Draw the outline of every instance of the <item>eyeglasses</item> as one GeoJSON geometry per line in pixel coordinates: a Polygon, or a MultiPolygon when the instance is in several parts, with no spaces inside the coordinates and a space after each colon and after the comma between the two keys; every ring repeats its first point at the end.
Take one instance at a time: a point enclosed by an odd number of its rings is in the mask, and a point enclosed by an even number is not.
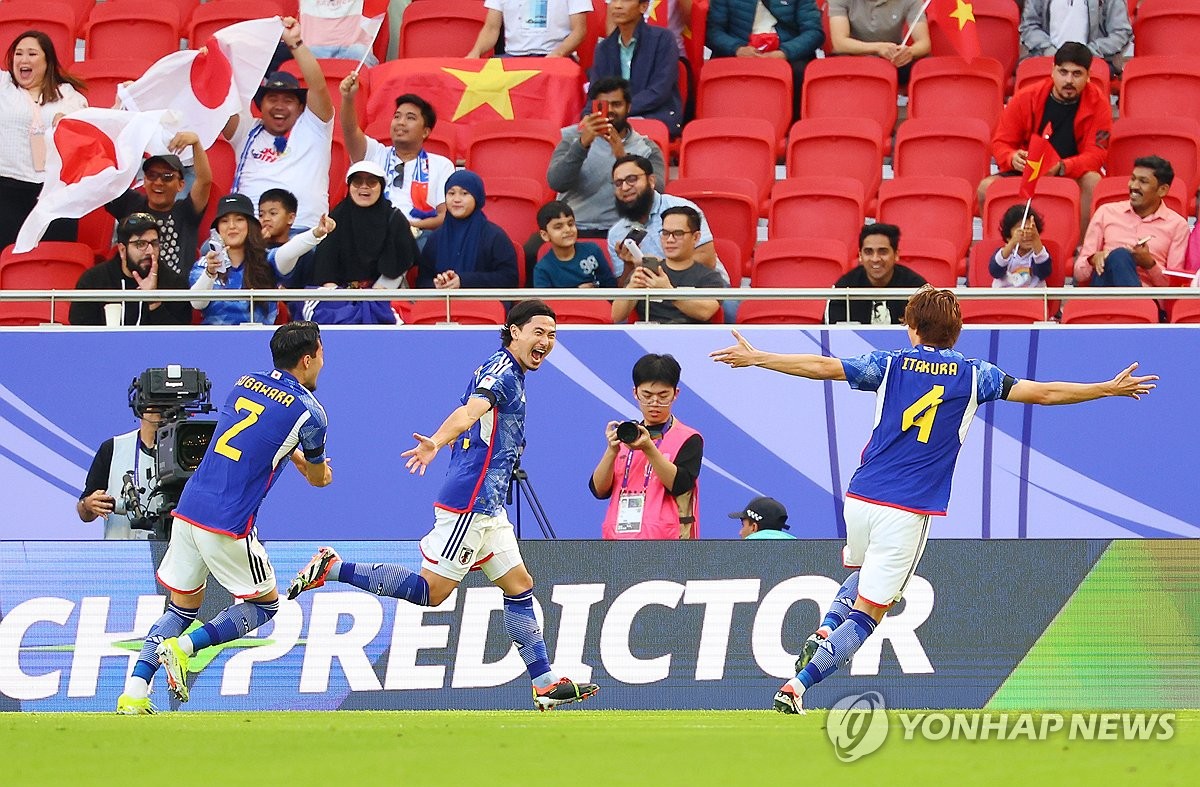
{"type": "Polygon", "coordinates": [[[659,234],[664,239],[669,239],[680,240],[687,235],[691,235],[693,231],[689,230],[675,230],[661,229],[659,234]]]}
{"type": "Polygon", "coordinates": [[[126,245],[140,251],[144,251],[148,248],[160,249],[160,241],[156,239],[152,240],[139,239],[137,240],[131,240],[126,243],[126,245]]]}
{"type": "Polygon", "coordinates": [[[633,174],[620,178],[614,178],[612,182],[614,189],[620,189],[622,185],[631,187],[637,184],[641,178],[645,177],[644,173],[640,174],[633,174]]]}
{"type": "Polygon", "coordinates": [[[172,172],[159,172],[155,173],[144,173],[144,180],[148,182],[157,182],[167,184],[174,182],[179,177],[178,173],[172,172]]]}
{"type": "Polygon", "coordinates": [[[655,392],[643,391],[636,391],[636,397],[642,404],[668,404],[674,399],[675,395],[674,391],[655,392]]]}
{"type": "Polygon", "coordinates": [[[399,162],[394,168],[394,174],[391,183],[391,187],[394,189],[402,187],[404,182],[405,166],[404,162],[399,162]]]}

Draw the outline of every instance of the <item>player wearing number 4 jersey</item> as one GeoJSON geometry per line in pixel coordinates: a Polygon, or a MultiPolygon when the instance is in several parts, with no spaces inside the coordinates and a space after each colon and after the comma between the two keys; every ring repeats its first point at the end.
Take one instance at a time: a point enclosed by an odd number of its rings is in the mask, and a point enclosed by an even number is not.
{"type": "Polygon", "coordinates": [[[274,571],[256,532],[256,514],[286,459],[290,459],[312,486],[322,487],[332,482],[331,470],[325,456],[326,414],[313,394],[325,359],[318,325],[300,320],[276,329],[270,344],[275,369],[241,376],[222,407],[212,440],[194,475],[188,480],[176,509],[169,546],[158,571],[158,580],[171,591],[167,611],[151,628],[118,703],[117,713],[137,715],[155,712],[149,700],[149,683],[160,664],[165,667],[170,693],[183,703],[189,699],[188,661],[197,650],[241,638],[271,619],[279,608],[274,571]],[[210,571],[231,594],[245,602],[227,608],[192,633],[183,635],[199,611],[210,571]]]}
{"type": "Polygon", "coordinates": [[[816,380],[845,380],[856,389],[876,392],[875,424],[861,462],[847,489],[845,509],[847,543],[843,551],[845,566],[855,570],[840,588],[819,629],[805,643],[796,667],[799,673],[775,694],[774,709],[786,713],[801,713],[803,692],[845,665],[902,594],[922,555],[931,516],[945,515],[954,467],[968,428],[980,404],[1000,399],[1027,404],[1071,404],[1112,396],[1139,397],[1152,391],[1157,376],[1134,376],[1136,362],[1108,381],[1096,383],[1041,382],[1015,379],[986,361],[969,359],[953,349],[962,328],[960,305],[952,292],[925,285],[910,298],[903,316],[913,348],[841,359],[809,354],[779,354],[756,350],[735,330],[736,345],[711,353],[713,359],[736,368],[754,366],[816,380]]]}

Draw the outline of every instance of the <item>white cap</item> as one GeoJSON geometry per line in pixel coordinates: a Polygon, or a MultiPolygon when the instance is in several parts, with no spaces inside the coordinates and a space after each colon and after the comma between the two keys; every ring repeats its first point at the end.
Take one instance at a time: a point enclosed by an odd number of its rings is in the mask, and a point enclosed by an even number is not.
{"type": "Polygon", "coordinates": [[[386,172],[376,163],[369,160],[362,160],[351,165],[347,172],[346,178],[347,184],[356,173],[366,173],[374,176],[386,183],[386,172]]]}

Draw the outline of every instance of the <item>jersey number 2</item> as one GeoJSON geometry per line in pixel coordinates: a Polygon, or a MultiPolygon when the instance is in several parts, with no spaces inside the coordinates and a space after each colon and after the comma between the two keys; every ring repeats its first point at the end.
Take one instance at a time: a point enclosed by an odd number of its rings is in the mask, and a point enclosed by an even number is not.
{"type": "Polygon", "coordinates": [[[917,440],[922,443],[928,443],[931,429],[945,389],[943,385],[935,385],[930,390],[911,405],[903,412],[901,428],[904,432],[913,427],[918,427],[917,440]]]}
{"type": "Polygon", "coordinates": [[[265,406],[244,397],[239,397],[236,401],[234,407],[236,411],[246,413],[245,417],[225,431],[219,438],[214,446],[214,452],[235,461],[239,461],[243,451],[230,445],[230,441],[247,428],[254,424],[265,410],[265,406]]]}

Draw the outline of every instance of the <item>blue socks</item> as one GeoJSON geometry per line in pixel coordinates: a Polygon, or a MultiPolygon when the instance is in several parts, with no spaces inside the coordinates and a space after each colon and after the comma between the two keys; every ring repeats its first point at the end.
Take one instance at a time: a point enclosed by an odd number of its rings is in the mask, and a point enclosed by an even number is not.
{"type": "Polygon", "coordinates": [[[186,644],[189,640],[192,647],[190,655],[206,647],[233,641],[247,635],[274,617],[279,607],[278,597],[275,601],[268,603],[249,601],[229,607],[219,613],[210,621],[186,637],[181,638],[181,646],[187,651],[186,644]]]}
{"type": "Polygon", "coordinates": [[[532,589],[515,596],[504,595],[503,600],[504,624],[506,632],[516,645],[535,687],[545,688],[554,683],[555,679],[551,669],[544,640],[534,612],[532,589]]]}
{"type": "Polygon", "coordinates": [[[847,618],[852,609],[858,595],[859,577],[859,571],[854,571],[845,581],[838,591],[835,598],[821,623],[821,628],[826,628],[831,632],[839,627],[847,618]]]}
{"type": "Polygon", "coordinates": [[[830,676],[839,668],[845,666],[861,645],[876,628],[877,622],[866,613],[858,610],[851,610],[844,621],[821,644],[820,648],[796,678],[804,687],[808,688],[830,676]]]}
{"type": "Polygon", "coordinates": [[[180,636],[196,618],[199,609],[185,609],[169,601],[164,614],[152,626],[145,640],[141,651],[132,671],[132,675],[149,683],[159,666],[159,661],[156,653],[157,647],[163,640],[180,636]]]}
{"type": "Polygon", "coordinates": [[[429,587],[427,582],[420,574],[400,565],[392,564],[360,564],[341,562],[330,573],[330,578],[340,582],[349,584],[377,595],[402,599],[419,606],[429,606],[429,587]]]}

